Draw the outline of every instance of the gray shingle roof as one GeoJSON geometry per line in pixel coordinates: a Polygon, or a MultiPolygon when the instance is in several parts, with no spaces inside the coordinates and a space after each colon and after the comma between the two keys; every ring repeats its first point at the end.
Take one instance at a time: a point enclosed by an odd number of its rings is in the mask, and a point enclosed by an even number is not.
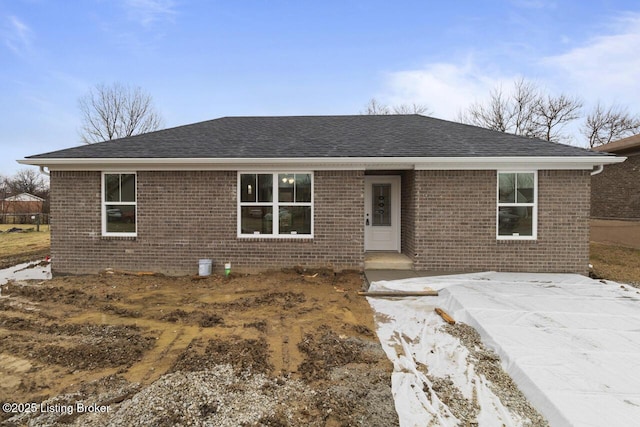
{"type": "Polygon", "coordinates": [[[493,157],[516,156],[607,156],[603,153],[598,153],[576,147],[513,135],[448,121],[417,115],[392,115],[382,116],[354,115],[348,116],[233,117],[226,117],[111,141],[61,150],[27,157],[28,159],[137,158],[281,158],[382,157],[493,157]]]}

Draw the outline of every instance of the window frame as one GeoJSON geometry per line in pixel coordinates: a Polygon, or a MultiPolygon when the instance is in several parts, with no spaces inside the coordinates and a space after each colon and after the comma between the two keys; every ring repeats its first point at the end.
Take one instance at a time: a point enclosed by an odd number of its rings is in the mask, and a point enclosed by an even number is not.
{"type": "MultiPolygon", "coordinates": [[[[538,170],[498,170],[496,174],[496,240],[528,240],[530,241],[537,240],[538,222],[538,170]],[[533,174],[533,203],[500,203],[500,174],[529,174],[533,174]],[[499,235],[499,229],[500,222],[499,215],[500,207],[532,207],[532,232],[531,236],[499,235]]],[[[517,183],[516,185],[516,192],[517,190],[517,183]]]]}
{"type": "Polygon", "coordinates": [[[137,172],[131,171],[103,171],[101,175],[101,208],[102,236],[107,237],[137,237],[138,223],[138,206],[137,183],[137,172]],[[134,195],[135,201],[131,202],[114,202],[106,200],[106,175],[134,175],[134,195]],[[135,232],[107,232],[107,205],[130,206],[135,206],[135,232]]]}
{"type": "Polygon", "coordinates": [[[271,170],[265,171],[262,170],[258,171],[246,170],[237,172],[237,183],[236,187],[237,211],[236,215],[237,223],[237,238],[258,238],[281,239],[287,240],[292,239],[314,239],[315,205],[315,192],[314,188],[315,180],[313,171],[303,170],[281,170],[275,171],[271,170]],[[311,215],[310,234],[279,234],[280,221],[272,221],[272,234],[265,234],[258,232],[250,233],[242,233],[242,207],[251,207],[249,206],[271,207],[273,216],[281,208],[288,206],[307,206],[311,208],[311,215]],[[311,195],[310,202],[279,202],[279,193],[278,176],[287,174],[308,174],[310,177],[311,195]],[[261,175],[259,174],[272,175],[272,202],[242,202],[242,196],[241,179],[244,174],[261,175]]]}

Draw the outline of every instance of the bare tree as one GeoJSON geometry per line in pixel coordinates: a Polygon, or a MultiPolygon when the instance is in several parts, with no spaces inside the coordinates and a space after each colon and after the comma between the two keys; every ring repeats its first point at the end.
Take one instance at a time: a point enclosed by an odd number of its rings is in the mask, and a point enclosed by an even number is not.
{"type": "Polygon", "coordinates": [[[9,195],[9,193],[8,178],[1,174],[0,175],[0,201],[9,195]]]}
{"type": "Polygon", "coordinates": [[[461,111],[458,115],[458,120],[461,122],[502,132],[507,132],[511,131],[510,115],[507,110],[508,105],[504,98],[501,87],[491,90],[489,101],[487,105],[476,102],[470,105],[466,111],[461,111]]]}
{"type": "Polygon", "coordinates": [[[422,104],[410,103],[412,104],[400,104],[392,106],[393,112],[395,114],[423,114],[421,115],[431,114],[431,112],[426,105],[422,104]]]}
{"type": "Polygon", "coordinates": [[[530,137],[535,135],[535,108],[540,95],[537,87],[532,83],[521,79],[514,82],[514,89],[511,95],[505,95],[501,87],[491,89],[488,104],[476,103],[471,104],[465,112],[459,114],[459,120],[466,123],[502,132],[506,132],[530,137]]]}
{"type": "Polygon", "coordinates": [[[387,105],[379,103],[375,98],[371,98],[365,107],[365,110],[361,112],[361,114],[368,115],[387,115],[391,114],[391,109],[387,105]]]}
{"type": "Polygon", "coordinates": [[[388,115],[395,114],[399,115],[408,114],[430,114],[430,110],[426,105],[413,103],[411,104],[401,104],[390,106],[378,102],[375,98],[371,98],[365,107],[365,110],[360,114],[371,115],[388,115]]]}
{"type": "Polygon", "coordinates": [[[139,87],[126,86],[118,83],[108,86],[101,84],[97,85],[84,96],[79,99],[79,107],[82,114],[82,125],[80,129],[81,139],[86,143],[95,143],[134,135],[159,129],[162,125],[162,118],[153,105],[152,97],[139,87]]]}
{"type": "Polygon", "coordinates": [[[640,132],[640,116],[634,116],[629,113],[628,109],[617,105],[615,105],[605,108],[599,101],[592,111],[586,118],[581,130],[584,136],[588,139],[589,147],[593,147],[636,134],[640,132]]]}
{"type": "Polygon", "coordinates": [[[579,98],[562,94],[558,96],[547,95],[539,97],[534,109],[535,113],[534,118],[535,127],[534,136],[550,141],[559,141],[572,139],[561,132],[562,128],[567,124],[579,118],[583,103],[579,98]]]}
{"type": "Polygon", "coordinates": [[[3,200],[10,196],[9,181],[7,177],[0,175],[0,223],[6,223],[6,214],[8,210],[9,204],[3,200]]]}
{"type": "Polygon", "coordinates": [[[25,168],[20,170],[12,177],[7,179],[7,186],[11,194],[16,195],[22,193],[27,193],[41,197],[44,194],[48,194],[48,184],[45,180],[35,169],[25,168]]]}
{"type": "Polygon", "coordinates": [[[475,103],[470,105],[467,110],[459,113],[458,119],[462,122],[503,132],[530,137],[535,137],[553,141],[568,139],[561,131],[565,125],[577,119],[583,104],[580,99],[562,94],[558,96],[545,94],[533,83],[523,79],[514,81],[513,90],[505,96],[501,87],[491,90],[488,103],[475,103]]]}

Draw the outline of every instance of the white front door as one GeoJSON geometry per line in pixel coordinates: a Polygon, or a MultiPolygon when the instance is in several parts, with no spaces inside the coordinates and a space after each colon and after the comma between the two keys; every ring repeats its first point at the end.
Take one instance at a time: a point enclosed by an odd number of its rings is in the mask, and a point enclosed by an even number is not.
{"type": "Polygon", "coordinates": [[[365,176],[365,232],[364,245],[366,251],[400,251],[400,176],[365,176]]]}

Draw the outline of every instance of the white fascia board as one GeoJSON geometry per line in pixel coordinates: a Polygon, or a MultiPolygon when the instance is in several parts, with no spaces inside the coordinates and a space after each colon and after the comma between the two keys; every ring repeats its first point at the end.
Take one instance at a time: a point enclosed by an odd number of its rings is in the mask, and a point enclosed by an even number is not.
{"type": "Polygon", "coordinates": [[[475,157],[469,158],[452,157],[442,158],[431,158],[427,163],[416,162],[415,167],[416,170],[493,170],[508,168],[512,170],[573,170],[577,169],[590,170],[595,166],[620,163],[626,160],[627,157],[601,156],[547,157],[521,157],[511,156],[509,157],[485,157],[479,158],[475,157]]]}
{"type": "Polygon", "coordinates": [[[268,170],[280,169],[317,170],[364,170],[364,165],[351,158],[339,158],[335,159],[321,158],[281,158],[267,159],[263,158],[249,159],[226,158],[97,158],[90,159],[31,159],[17,160],[22,164],[48,167],[52,171],[92,171],[119,170],[125,168],[132,170],[268,170]]]}
{"type": "Polygon", "coordinates": [[[292,168],[310,170],[365,170],[388,169],[445,170],[493,170],[507,167],[511,169],[591,169],[596,166],[623,162],[627,157],[599,156],[577,156],[573,157],[348,157],[316,158],[147,158],[104,158],[78,159],[74,158],[42,159],[28,159],[18,160],[19,164],[43,166],[55,171],[102,171],[127,169],[136,170],[271,170],[292,168]]]}

